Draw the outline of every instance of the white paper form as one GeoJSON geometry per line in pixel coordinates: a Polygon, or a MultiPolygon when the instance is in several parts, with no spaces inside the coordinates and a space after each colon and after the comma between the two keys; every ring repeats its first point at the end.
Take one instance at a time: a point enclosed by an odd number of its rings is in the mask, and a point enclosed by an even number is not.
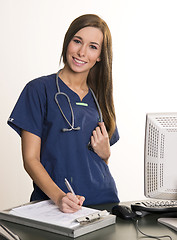
{"type": "Polygon", "coordinates": [[[15,208],[13,208],[10,212],[10,214],[17,216],[34,220],[47,223],[65,227],[72,228],[73,228],[80,225],[79,224],[76,220],[76,218],[83,217],[96,212],[100,212],[97,210],[85,207],[83,207],[78,211],[74,213],[65,213],[61,212],[57,206],[50,200],[46,200],[44,201],[35,203],[15,208]]]}

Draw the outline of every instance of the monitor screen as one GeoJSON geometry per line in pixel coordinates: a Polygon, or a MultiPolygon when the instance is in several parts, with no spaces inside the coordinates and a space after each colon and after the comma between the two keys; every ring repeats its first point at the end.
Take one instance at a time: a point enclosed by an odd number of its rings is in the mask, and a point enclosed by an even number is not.
{"type": "Polygon", "coordinates": [[[148,113],[146,116],[145,141],[144,158],[144,179],[145,177],[144,186],[144,193],[146,197],[151,198],[160,199],[177,200],[177,113],[148,113]]]}

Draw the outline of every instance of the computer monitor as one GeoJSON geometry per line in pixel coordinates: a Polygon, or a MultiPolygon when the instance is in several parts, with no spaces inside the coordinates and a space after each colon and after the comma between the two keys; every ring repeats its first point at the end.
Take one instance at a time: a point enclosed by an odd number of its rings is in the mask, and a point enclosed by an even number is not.
{"type": "Polygon", "coordinates": [[[144,175],[145,179],[144,184],[144,192],[145,196],[149,198],[160,199],[177,200],[177,113],[148,113],[146,116],[145,141],[144,162],[144,175]]]}

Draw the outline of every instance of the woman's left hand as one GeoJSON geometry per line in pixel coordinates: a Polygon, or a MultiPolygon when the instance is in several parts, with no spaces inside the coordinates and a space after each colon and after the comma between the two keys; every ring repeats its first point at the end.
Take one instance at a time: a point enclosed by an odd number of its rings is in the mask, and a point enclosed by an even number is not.
{"type": "Polygon", "coordinates": [[[99,122],[99,126],[93,131],[93,135],[91,137],[91,144],[93,149],[95,153],[97,153],[99,157],[103,159],[106,162],[104,163],[108,163],[108,160],[110,156],[110,145],[108,133],[105,126],[104,122],[99,122]]]}

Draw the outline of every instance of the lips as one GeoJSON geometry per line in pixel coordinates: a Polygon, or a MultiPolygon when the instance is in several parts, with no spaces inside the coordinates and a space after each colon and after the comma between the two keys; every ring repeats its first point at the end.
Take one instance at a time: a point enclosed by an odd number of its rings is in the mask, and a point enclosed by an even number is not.
{"type": "Polygon", "coordinates": [[[87,62],[81,60],[74,57],[73,58],[73,59],[76,65],[80,65],[78,66],[86,64],[87,62]]]}

